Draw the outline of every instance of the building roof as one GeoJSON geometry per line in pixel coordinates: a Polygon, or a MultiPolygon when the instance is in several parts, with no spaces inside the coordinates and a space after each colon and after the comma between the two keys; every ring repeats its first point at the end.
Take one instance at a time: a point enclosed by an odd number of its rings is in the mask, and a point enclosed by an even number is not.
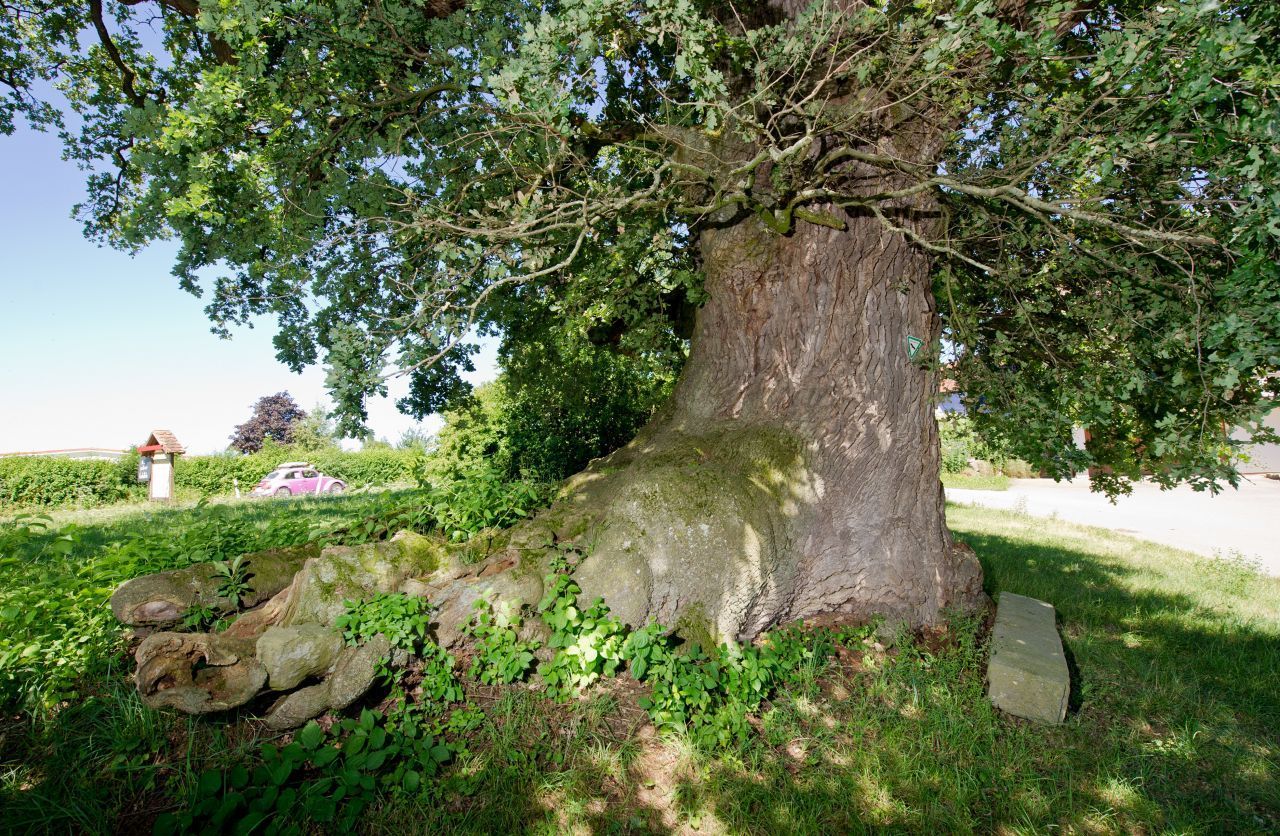
{"type": "Polygon", "coordinates": [[[40,456],[70,458],[118,458],[129,451],[115,448],[99,447],[83,447],[81,448],[66,448],[47,450],[23,451],[6,452],[0,453],[0,458],[9,457],[35,457],[40,456]]]}
{"type": "Polygon", "coordinates": [[[139,448],[140,451],[160,451],[167,453],[182,454],[186,451],[171,431],[161,429],[157,429],[152,431],[145,445],[139,448]]]}

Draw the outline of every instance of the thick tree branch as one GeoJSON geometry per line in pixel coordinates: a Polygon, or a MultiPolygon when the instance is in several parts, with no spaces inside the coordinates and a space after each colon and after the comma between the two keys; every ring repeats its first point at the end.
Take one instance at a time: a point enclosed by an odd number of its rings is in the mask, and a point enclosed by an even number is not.
{"type": "Polygon", "coordinates": [[[1066,203],[1046,201],[1033,197],[1023,190],[1011,185],[988,188],[977,187],[948,177],[937,177],[932,179],[937,185],[976,197],[999,199],[1027,212],[1062,216],[1108,228],[1126,237],[1146,242],[1183,244],[1197,246],[1213,246],[1219,243],[1212,237],[1135,226],[1098,213],[1079,209],[1066,203]]]}
{"type": "MultiPolygon", "coordinates": [[[[120,0],[124,5],[131,6],[140,5],[147,2],[155,2],[163,8],[168,9],[188,18],[193,19],[197,18],[200,12],[199,0],[120,0]]],[[[219,64],[234,64],[237,59],[233,50],[225,40],[211,35],[208,40],[219,64]]]]}
{"type": "Polygon", "coordinates": [[[101,44],[110,59],[120,72],[122,90],[133,106],[140,108],[145,105],[146,99],[136,88],[136,73],[124,60],[105,23],[102,0],[89,0],[90,17],[101,44]]]}

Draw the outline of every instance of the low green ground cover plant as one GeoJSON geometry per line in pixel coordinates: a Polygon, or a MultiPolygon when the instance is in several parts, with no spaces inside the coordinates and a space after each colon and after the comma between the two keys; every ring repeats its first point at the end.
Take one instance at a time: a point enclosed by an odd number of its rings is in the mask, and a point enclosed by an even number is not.
{"type": "Polygon", "coordinates": [[[289,835],[310,833],[319,825],[350,832],[381,792],[391,795],[417,792],[452,754],[449,748],[410,719],[389,725],[382,714],[365,708],[357,719],[345,718],[326,731],[312,720],[286,746],[262,745],[259,762],[251,768],[241,763],[223,771],[206,771],[200,775],[188,808],[180,813],[166,813],[156,821],[155,833],[243,834],[260,833],[289,835]]]}
{"type": "Polygon", "coordinates": [[[444,477],[433,475],[424,465],[415,469],[415,476],[426,495],[426,505],[439,529],[451,541],[466,541],[482,530],[509,527],[547,503],[550,497],[550,488],[545,484],[527,480],[507,481],[496,468],[479,463],[444,477]]]}
{"type": "Polygon", "coordinates": [[[708,650],[695,645],[685,649],[673,645],[672,639],[660,626],[651,624],[629,635],[623,649],[634,677],[650,685],[652,693],[639,701],[659,730],[686,734],[693,743],[705,747],[723,747],[746,742],[751,733],[748,717],[757,713],[765,701],[795,681],[806,667],[814,674],[821,671],[838,644],[855,646],[874,633],[874,623],[840,630],[805,630],[802,623],[763,634],[757,644],[738,646],[722,644],[708,650]]]}
{"type": "Polygon", "coordinates": [[[542,643],[535,639],[524,640],[520,639],[521,615],[508,613],[508,608],[500,606],[496,608],[489,600],[481,599],[475,603],[475,618],[463,629],[475,644],[475,655],[468,673],[472,678],[486,685],[508,684],[524,680],[534,666],[536,658],[535,653],[542,643]]]}
{"type": "Polygon", "coordinates": [[[335,627],[341,631],[348,645],[356,645],[379,634],[386,636],[392,646],[411,652],[417,651],[427,639],[432,605],[424,598],[406,595],[402,593],[380,593],[364,600],[345,602],[346,612],[337,619],[335,627]]]}
{"type": "Polygon", "coordinates": [[[227,599],[233,608],[239,609],[243,598],[251,589],[249,581],[252,576],[249,565],[246,561],[246,556],[242,554],[233,558],[217,562],[214,577],[218,580],[217,593],[220,597],[227,599]]]}
{"type": "Polygon", "coordinates": [[[550,633],[548,646],[552,651],[551,659],[538,665],[538,673],[548,692],[556,697],[567,697],[592,684],[602,676],[613,676],[624,664],[623,645],[626,638],[626,629],[622,623],[610,615],[607,607],[599,599],[585,609],[579,608],[580,587],[572,577],[573,559],[578,555],[571,551],[557,557],[552,565],[553,571],[546,579],[544,597],[537,608],[550,633]]]}
{"type": "MultiPolygon", "coordinates": [[[[820,669],[837,641],[860,641],[873,633],[875,624],[846,629],[837,635],[825,630],[807,631],[802,624],[764,634],[756,645],[719,644],[709,647],[678,639],[665,627],[654,622],[632,631],[611,614],[601,598],[584,609],[580,601],[581,589],[571,574],[581,555],[568,547],[554,561],[538,611],[549,632],[550,658],[536,667],[546,693],[561,700],[573,696],[602,679],[616,675],[625,668],[635,679],[650,685],[650,694],[639,701],[659,730],[687,735],[695,744],[712,747],[743,742],[751,731],[746,719],[805,665],[820,669]]],[[[514,631],[497,632],[487,610],[479,610],[473,630],[481,635],[473,671],[510,670],[512,680],[522,677],[533,657],[533,645],[520,646],[514,631]]]]}

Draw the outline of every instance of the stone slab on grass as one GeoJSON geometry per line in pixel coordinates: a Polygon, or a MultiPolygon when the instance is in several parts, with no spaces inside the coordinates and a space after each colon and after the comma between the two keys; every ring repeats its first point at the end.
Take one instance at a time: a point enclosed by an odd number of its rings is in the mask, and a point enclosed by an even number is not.
{"type": "Polygon", "coordinates": [[[1062,643],[1057,631],[1054,606],[1045,602],[1004,591],[1000,596],[992,639],[988,673],[988,696],[996,707],[1015,716],[1048,723],[1060,723],[1065,718],[1070,689],[1070,678],[1062,643]]]}

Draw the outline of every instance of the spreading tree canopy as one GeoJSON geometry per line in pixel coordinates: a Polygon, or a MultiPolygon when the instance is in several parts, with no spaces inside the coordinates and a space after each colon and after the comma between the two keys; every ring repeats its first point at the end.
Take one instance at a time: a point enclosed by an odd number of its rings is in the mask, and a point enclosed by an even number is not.
{"type": "Polygon", "coordinates": [[[1056,476],[1092,464],[1192,481],[1230,476],[1232,458],[1222,426],[1253,426],[1270,402],[1280,326],[1280,143],[1277,100],[1280,9],[1274,2],[1039,0],[704,2],[697,0],[262,0],[218,3],[199,0],[17,0],[0,5],[0,130],[11,133],[18,118],[62,132],[69,156],[89,171],[89,197],[77,210],[91,236],[128,249],[169,237],[181,244],[175,272],[187,289],[204,293],[218,329],[266,312],[279,318],[278,357],[295,369],[322,360],[350,429],[391,363],[408,372],[413,386],[402,408],[421,416],[457,393],[473,329],[508,329],[529,305],[555,310],[558,329],[608,335],[636,352],[668,349],[701,285],[693,239],[702,228],[753,213],[780,236],[803,224],[842,224],[827,206],[872,216],[934,255],[945,361],[982,421],[1056,476]],[[930,192],[947,223],[927,239],[900,222],[905,197],[930,192]],[[941,146],[921,164],[885,150],[884,136],[907,128],[941,146]],[[1072,424],[1094,429],[1087,453],[1069,444],[1072,424]],[[859,186],[868,173],[887,175],[872,191],[859,186]]]}
{"type": "Polygon", "coordinates": [[[689,350],[673,399],[636,441],[577,485],[615,540],[600,540],[601,568],[583,567],[583,589],[618,590],[642,576],[647,604],[621,608],[628,618],[686,614],[694,597],[720,632],[752,633],[770,622],[826,609],[891,611],[922,622],[981,588],[976,563],[955,554],[943,522],[932,401],[940,367],[957,380],[982,428],[1055,477],[1096,466],[1098,486],[1115,491],[1143,472],[1204,487],[1235,479],[1233,426],[1260,440],[1280,361],[1280,4],[1263,0],[668,0],[2,0],[0,129],[20,118],[64,133],[68,155],[88,169],[89,198],[77,209],[89,235],[127,249],[172,237],[180,246],[175,272],[222,330],[264,313],[279,318],[278,357],[294,368],[324,361],[346,431],[356,430],[390,366],[410,377],[403,409],[422,416],[460,394],[475,332],[548,345],[575,339],[650,362],[689,350]],[[1091,429],[1087,450],[1072,444],[1073,425],[1091,429]]]}

